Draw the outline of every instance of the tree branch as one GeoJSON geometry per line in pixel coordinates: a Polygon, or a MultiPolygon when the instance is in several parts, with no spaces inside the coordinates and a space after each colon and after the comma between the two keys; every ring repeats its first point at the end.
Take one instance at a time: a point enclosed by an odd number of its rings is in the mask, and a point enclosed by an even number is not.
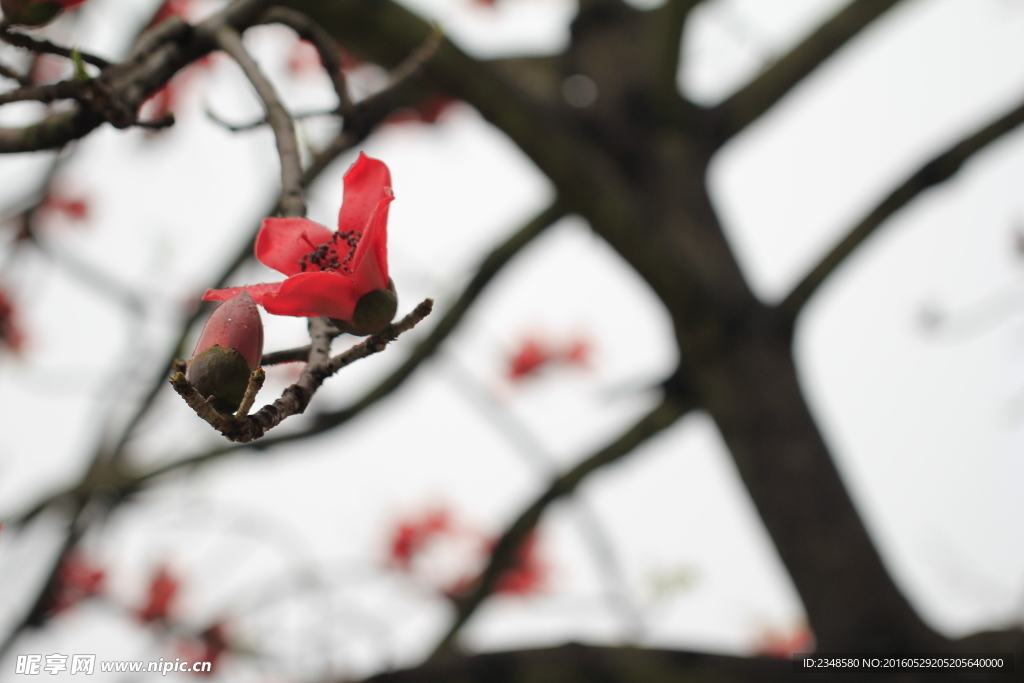
{"type": "Polygon", "coordinates": [[[16,81],[21,87],[27,87],[32,85],[31,79],[26,75],[18,73],[17,71],[3,63],[0,63],[0,77],[1,77],[16,81]]]}
{"type": "Polygon", "coordinates": [[[751,658],[666,650],[592,646],[571,643],[552,648],[484,653],[466,657],[440,658],[411,669],[381,674],[368,679],[366,683],[535,683],[542,680],[563,683],[680,683],[688,681],[700,681],[704,683],[790,683],[794,680],[792,663],[785,659],[751,658]]]}
{"type": "Polygon", "coordinates": [[[541,496],[522,513],[500,538],[493,551],[486,569],[467,595],[456,600],[457,614],[454,622],[435,650],[434,657],[446,651],[454,644],[455,637],[476,610],[493,591],[503,573],[513,566],[521,544],[535,527],[546,508],[555,501],[574,492],[578,485],[591,473],[620,459],[648,439],[671,425],[696,405],[693,396],[666,396],[661,403],[618,438],[555,480],[541,496]]]}
{"type": "Polygon", "coordinates": [[[286,388],[279,399],[250,416],[242,418],[217,412],[179,371],[171,379],[172,386],[198,415],[232,441],[247,443],[261,437],[288,417],[304,412],[309,402],[324,380],[352,362],[384,350],[388,344],[423,320],[432,310],[433,300],[427,299],[401,320],[344,352],[333,357],[328,357],[331,337],[326,320],[322,318],[311,319],[310,326],[312,341],[308,357],[309,362],[296,383],[286,388]]]}
{"type": "Polygon", "coordinates": [[[282,214],[287,217],[305,217],[306,209],[302,193],[302,171],[298,143],[292,118],[280,101],[275,90],[245,49],[240,35],[233,27],[226,25],[217,30],[216,37],[219,44],[241,67],[263,103],[267,113],[267,119],[274,132],[281,166],[281,181],[282,185],[281,204],[282,214]]]}
{"type": "Polygon", "coordinates": [[[1024,122],[1024,101],[1016,107],[998,119],[951,147],[922,166],[893,191],[846,234],[800,282],[783,301],[779,306],[782,312],[792,320],[797,316],[807,302],[831,274],[866,240],[890,217],[926,190],[951,178],[970,157],[1024,122]]]}
{"type": "Polygon", "coordinates": [[[712,110],[712,114],[720,120],[718,132],[720,144],[732,137],[762,115],[827,59],[900,0],[854,0],[751,82],[712,110]]]}
{"type": "Polygon", "coordinates": [[[315,416],[314,426],[319,432],[335,427],[351,419],[401,386],[425,360],[432,356],[457,326],[479,296],[491,281],[510,260],[544,231],[566,215],[566,208],[557,199],[491,252],[478,267],[476,273],[440,321],[410,355],[403,364],[382,382],[349,407],[329,413],[322,413],[315,416]]]}
{"type": "MultiPolygon", "coordinates": [[[[0,40],[16,47],[22,48],[38,54],[40,53],[51,54],[71,59],[75,51],[69,48],[64,47],[47,40],[36,38],[16,31],[12,31],[4,25],[0,30],[0,40]]],[[[77,51],[83,62],[91,64],[101,69],[111,66],[111,62],[103,58],[81,51],[77,51]]]]}
{"type": "Polygon", "coordinates": [[[268,10],[261,19],[261,23],[278,23],[289,27],[302,39],[312,44],[318,51],[322,65],[331,81],[339,101],[337,112],[344,116],[352,110],[352,102],[348,92],[346,80],[341,63],[339,46],[328,32],[301,12],[278,6],[268,10]]]}
{"type": "Polygon", "coordinates": [[[654,64],[656,69],[655,78],[659,88],[678,96],[677,80],[680,58],[680,52],[684,27],[691,10],[700,3],[700,0],[669,0],[652,12],[650,18],[654,25],[655,39],[651,47],[655,54],[654,64]]]}
{"type": "MultiPolygon", "coordinates": [[[[267,450],[283,444],[327,431],[348,421],[401,386],[424,361],[431,356],[457,325],[486,286],[507,262],[546,228],[565,215],[565,208],[556,201],[489,254],[480,265],[476,274],[450,309],[438,324],[416,348],[405,362],[382,382],[353,404],[341,410],[315,415],[311,426],[299,433],[268,437],[252,444],[221,447],[161,466],[133,477],[132,486],[138,486],[173,471],[201,464],[236,452],[242,448],[267,450]]],[[[278,352],[282,355],[267,354],[275,363],[305,360],[309,350],[308,346],[278,352]]]]}
{"type": "MultiPolygon", "coordinates": [[[[23,128],[0,128],[0,153],[19,153],[60,147],[89,133],[107,120],[105,109],[112,105],[112,112],[121,118],[124,111],[134,113],[145,100],[162,87],[180,69],[207,54],[216,47],[215,34],[225,24],[239,30],[252,25],[271,0],[238,0],[194,28],[178,20],[165,22],[143,34],[127,60],[123,64],[111,65],[90,82],[97,93],[104,95],[91,107],[78,106],[75,110],[50,115],[41,121],[23,128]]],[[[122,125],[132,125],[135,120],[121,121],[122,125]]]]}

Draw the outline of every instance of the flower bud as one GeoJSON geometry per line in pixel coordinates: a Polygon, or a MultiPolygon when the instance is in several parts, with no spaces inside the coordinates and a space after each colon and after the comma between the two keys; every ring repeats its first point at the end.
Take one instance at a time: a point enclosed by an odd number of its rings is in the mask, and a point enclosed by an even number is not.
{"type": "Polygon", "coordinates": [[[341,331],[357,336],[367,336],[381,332],[390,324],[397,312],[398,301],[393,281],[389,279],[389,289],[380,289],[371,291],[361,297],[356,306],[351,322],[331,318],[332,323],[341,331]]]}
{"type": "Polygon", "coordinates": [[[223,413],[230,414],[236,412],[245,393],[251,375],[261,364],[263,345],[263,328],[258,309],[247,292],[243,292],[237,296],[221,304],[210,317],[201,334],[195,350],[186,370],[186,377],[203,397],[213,397],[213,407],[223,413]]]}

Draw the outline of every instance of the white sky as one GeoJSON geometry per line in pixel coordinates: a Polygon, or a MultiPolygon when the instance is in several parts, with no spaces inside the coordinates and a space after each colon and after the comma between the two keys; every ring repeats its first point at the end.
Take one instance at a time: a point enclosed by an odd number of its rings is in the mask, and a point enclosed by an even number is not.
{"type": "MultiPolygon", "coordinates": [[[[272,651],[264,670],[357,672],[422,656],[447,624],[445,606],[424,590],[378,570],[391,523],[441,502],[487,533],[497,533],[543,488],[545,477],[502,433],[488,406],[523,423],[557,466],[564,468],[620,432],[653,404],[642,387],[668,374],[676,358],[668,319],[647,287],[579,220],[569,218],[531,245],[491,286],[448,346],[401,391],[341,431],[258,459],[225,461],[146,494],[85,543],[108,569],[113,600],[136,605],[153,566],[167,560],[185,580],[182,616],[194,624],[228,613],[240,638],[272,651]],[[558,370],[515,388],[503,379],[507,355],[531,331],[563,340],[584,332],[596,347],[592,371],[558,370]],[[300,583],[300,571],[315,574],[328,590],[300,583]],[[290,596],[267,605],[260,596],[272,588],[290,596]]],[[[1024,377],[1024,284],[1013,248],[1013,224],[1023,221],[1024,137],[1018,132],[978,156],[953,180],[896,215],[824,288],[800,323],[796,350],[804,386],[849,486],[900,585],[931,624],[952,636],[1024,618],[1024,465],[1021,460],[1024,377]],[[948,324],[931,333],[920,322],[926,308],[944,312],[948,324]],[[975,322],[995,296],[1007,313],[975,322]]],[[[21,300],[30,345],[22,359],[0,357],[0,515],[77,478],[107,418],[131,408],[136,378],[149,378],[175,327],[180,304],[198,295],[275,194],[277,167],[269,130],[230,135],[202,117],[203,100],[230,121],[251,121],[260,110],[236,68],[224,60],[191,83],[191,97],[174,130],[158,138],[106,128],[90,136],[65,174],[68,185],[89,193],[96,210],[88,228],[52,225],[51,243],[124,282],[150,305],[138,322],[35,254],[21,254],[1,276],[21,300]]],[[[855,41],[719,155],[710,173],[713,196],[745,271],[761,296],[777,300],[875,200],[917,165],[1015,102],[1024,92],[1024,3],[1014,0],[937,0],[906,3],[855,41]]],[[[541,549],[553,568],[551,589],[539,598],[494,600],[465,631],[468,644],[486,649],[577,640],[617,643],[627,632],[581,528],[580,515],[596,517],[615,550],[633,603],[644,614],[642,644],[744,653],[769,629],[785,633],[798,626],[802,609],[709,419],[694,414],[585,485],[579,503],[558,504],[542,523],[541,549]],[[656,585],[683,578],[676,591],[657,596],[656,585]]],[[[466,106],[458,106],[437,126],[389,126],[361,149],[391,166],[395,189],[389,244],[403,312],[427,295],[443,310],[490,246],[544,206],[553,191],[527,159],[466,106]]],[[[719,0],[697,10],[691,23],[682,86],[703,103],[722,98],[841,2],[719,0]]],[[[541,52],[564,45],[574,4],[566,0],[501,0],[494,11],[462,0],[409,0],[470,51],[482,55],[541,52]]],[[[16,646],[16,652],[97,652],[101,658],[158,658],[169,653],[106,606],[93,605],[16,646]]],[[[216,435],[167,390],[137,447],[139,461],[159,461],[219,442],[216,435]]],[[[283,29],[254,29],[248,42],[296,112],[332,105],[326,78],[289,79],[284,68],[292,39],[283,29]]],[[[415,333],[388,352],[353,366],[326,384],[311,410],[342,405],[399,364],[415,333]]],[[[42,561],[46,521],[21,535],[6,532],[0,545],[0,585],[24,586],[27,565],[42,561]]],[[[109,11],[130,7],[141,17],[149,4],[92,0],[75,38],[101,52],[115,54],[109,11]]],[[[340,200],[340,177],[354,153],[327,173],[310,195],[310,217],[332,226],[340,200]]],[[[41,159],[0,159],[0,182],[10,196],[31,183],[41,159]]],[[[302,342],[303,321],[265,316],[268,351],[302,342]]],[[[13,619],[21,590],[0,593],[0,621],[13,619]]],[[[263,398],[271,399],[287,382],[287,370],[272,370],[263,398]]],[[[237,283],[265,281],[273,272],[253,264],[237,283]]],[[[239,664],[231,673],[247,681],[257,668],[239,664]]],[[[2,662],[0,680],[12,678],[13,663],[2,662]]]]}

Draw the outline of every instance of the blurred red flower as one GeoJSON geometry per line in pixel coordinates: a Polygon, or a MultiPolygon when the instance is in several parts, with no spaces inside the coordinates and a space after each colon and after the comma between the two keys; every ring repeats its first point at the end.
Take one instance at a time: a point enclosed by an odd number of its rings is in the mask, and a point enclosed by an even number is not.
{"type": "Polygon", "coordinates": [[[144,622],[167,619],[169,614],[172,603],[179,589],[179,582],[169,572],[166,567],[160,567],[151,580],[148,591],[147,602],[137,613],[138,618],[144,622]]]}
{"type": "Polygon", "coordinates": [[[140,107],[140,119],[155,121],[163,118],[167,115],[175,112],[195,77],[212,66],[214,55],[208,55],[197,60],[178,73],[159,90],[149,97],[140,107]]]}
{"type": "Polygon", "coordinates": [[[73,71],[69,61],[52,55],[42,54],[33,57],[29,73],[29,80],[36,85],[55,83],[68,77],[73,71]]]}
{"type": "Polygon", "coordinates": [[[48,610],[49,615],[54,615],[70,609],[83,599],[98,595],[102,592],[105,576],[105,572],[85,559],[80,553],[72,552],[64,558],[57,573],[55,585],[51,594],[48,610]]]}
{"type": "Polygon", "coordinates": [[[773,630],[769,630],[762,634],[755,646],[755,651],[757,655],[783,659],[787,659],[795,654],[813,652],[815,641],[814,635],[806,623],[802,623],[789,633],[782,633],[773,630]]]}
{"type": "Polygon", "coordinates": [[[560,347],[553,343],[541,340],[535,337],[527,337],[522,342],[518,349],[510,358],[507,375],[512,382],[519,382],[530,376],[536,375],[545,367],[554,363],[558,363],[588,367],[591,348],[590,344],[586,339],[579,338],[571,342],[566,347],[560,347]]]}
{"type": "Polygon", "coordinates": [[[395,529],[390,545],[388,562],[400,569],[408,571],[416,554],[420,552],[429,540],[441,533],[451,531],[452,527],[449,514],[445,509],[437,509],[428,512],[425,516],[419,519],[400,522],[395,529]]]}
{"type": "MultiPolygon", "coordinates": [[[[539,556],[537,549],[537,534],[535,529],[523,541],[518,550],[514,564],[498,577],[494,587],[494,593],[521,597],[542,591],[548,586],[548,567],[539,556]]],[[[458,598],[473,588],[479,582],[479,577],[472,578],[467,576],[460,579],[450,586],[445,592],[450,598],[458,598]]],[[[493,540],[484,545],[485,555],[489,557],[497,542],[493,540]]]]}
{"type": "Polygon", "coordinates": [[[546,564],[539,557],[537,547],[537,534],[534,529],[521,544],[518,550],[515,563],[499,577],[495,589],[496,593],[522,596],[543,590],[548,582],[548,573],[546,564]]]}
{"type": "Polygon", "coordinates": [[[546,349],[537,339],[526,339],[510,360],[508,374],[510,380],[517,381],[537,372],[553,358],[546,349]]]}
{"type": "MultiPolygon", "coordinates": [[[[398,570],[415,575],[423,582],[434,585],[441,593],[452,599],[457,599],[473,587],[479,580],[479,568],[486,564],[494,549],[497,541],[483,536],[473,526],[457,523],[449,511],[442,508],[435,508],[415,517],[403,519],[395,526],[389,541],[387,563],[398,570]],[[423,562],[417,561],[422,555],[432,555],[423,562]]],[[[497,580],[494,593],[523,596],[543,590],[548,583],[548,566],[539,556],[537,534],[535,530],[529,534],[519,547],[514,563],[497,580]]]]}
{"type": "Polygon", "coordinates": [[[302,76],[313,72],[321,66],[321,61],[319,53],[314,45],[308,41],[300,39],[294,43],[289,54],[287,64],[287,68],[290,73],[295,76],[302,76]]]}
{"type": "Polygon", "coordinates": [[[88,220],[90,212],[90,205],[88,199],[81,195],[69,194],[59,188],[52,188],[39,207],[44,211],[56,214],[60,214],[72,221],[83,222],[88,220]]]}
{"type": "Polygon", "coordinates": [[[256,239],[255,252],[258,261],[290,277],[283,282],[206,291],[203,300],[227,300],[245,290],[271,314],[303,317],[324,316],[350,322],[362,297],[370,292],[390,289],[386,247],[388,206],[393,198],[389,169],[383,162],[361,155],[344,176],[344,197],[336,232],[305,218],[266,218],[256,239]]]}

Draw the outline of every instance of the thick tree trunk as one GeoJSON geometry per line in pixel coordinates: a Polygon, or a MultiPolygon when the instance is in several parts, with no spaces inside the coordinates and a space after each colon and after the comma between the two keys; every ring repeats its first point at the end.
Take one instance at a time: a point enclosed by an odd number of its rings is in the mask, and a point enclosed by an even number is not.
{"type": "MultiPolygon", "coordinates": [[[[425,70],[431,83],[469,102],[520,146],[552,181],[566,205],[586,217],[594,229],[648,282],[674,319],[683,364],[676,378],[689,384],[718,425],[747,488],[802,599],[821,648],[851,651],[932,651],[952,645],[922,623],[890,578],[841,480],[802,394],[791,354],[790,319],[758,301],[749,290],[708,198],[704,173],[728,126],[725,111],[699,109],[678,98],[674,78],[678,41],[682,18],[665,12],[645,14],[613,0],[587,0],[573,25],[571,48],[557,59],[523,62],[519,78],[510,59],[499,69],[468,57],[446,43],[425,70]],[[597,100],[590,106],[575,110],[560,99],[558,85],[570,75],[583,75],[597,84],[597,100]]],[[[289,0],[289,4],[309,13],[345,43],[388,64],[413,51],[427,36],[427,25],[386,0],[335,0],[329,3],[289,0]]],[[[876,16],[892,3],[880,2],[870,15],[876,16]]]]}

